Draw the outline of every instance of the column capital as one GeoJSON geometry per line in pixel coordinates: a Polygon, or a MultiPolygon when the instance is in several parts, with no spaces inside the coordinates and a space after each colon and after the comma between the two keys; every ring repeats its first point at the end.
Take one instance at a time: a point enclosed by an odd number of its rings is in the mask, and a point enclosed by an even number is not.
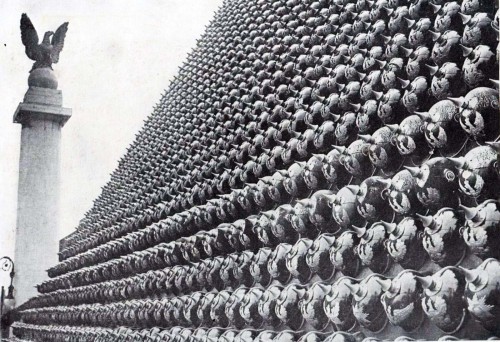
{"type": "Polygon", "coordinates": [[[68,121],[73,111],[69,108],[62,107],[62,92],[59,90],[35,87],[30,87],[24,97],[24,101],[19,104],[13,116],[13,122],[23,124],[28,123],[32,120],[44,120],[58,122],[62,127],[68,121]]]}

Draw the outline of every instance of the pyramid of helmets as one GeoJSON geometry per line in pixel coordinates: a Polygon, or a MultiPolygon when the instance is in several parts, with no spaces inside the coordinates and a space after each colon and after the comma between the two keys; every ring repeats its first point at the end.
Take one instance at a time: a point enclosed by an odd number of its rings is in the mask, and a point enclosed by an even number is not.
{"type": "Polygon", "coordinates": [[[76,230],[61,242],[60,263],[48,270],[50,279],[38,285],[40,294],[22,305],[13,330],[18,340],[53,341],[340,341],[487,339],[500,335],[500,223],[498,68],[498,9],[495,1],[487,0],[225,0],[172,83],[76,230]]]}

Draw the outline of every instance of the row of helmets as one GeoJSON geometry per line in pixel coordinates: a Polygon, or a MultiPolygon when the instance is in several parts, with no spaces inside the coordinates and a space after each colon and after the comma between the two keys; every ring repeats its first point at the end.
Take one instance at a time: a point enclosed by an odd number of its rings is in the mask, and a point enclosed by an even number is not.
{"type": "MultiPolygon", "coordinates": [[[[14,328],[17,335],[34,340],[45,339],[56,342],[121,342],[145,340],[153,342],[374,342],[383,340],[372,337],[367,337],[362,333],[358,332],[354,333],[338,332],[329,333],[313,332],[300,332],[288,330],[281,331],[271,330],[261,330],[251,329],[237,330],[218,328],[191,328],[175,327],[167,329],[152,328],[139,330],[123,327],[112,329],[106,328],[63,326],[50,325],[42,327],[17,322],[14,328]]],[[[396,342],[415,341],[412,337],[400,336],[392,340],[396,342]]],[[[458,341],[459,339],[450,335],[444,335],[437,341],[458,341]]],[[[25,342],[13,337],[12,342],[25,342]]],[[[495,340],[498,338],[490,338],[487,340],[495,340]]]]}
{"type": "Polygon", "coordinates": [[[114,302],[106,304],[86,304],[74,306],[57,306],[24,310],[20,312],[23,322],[38,324],[86,325],[144,327],[166,327],[180,325],[190,327],[233,327],[240,330],[246,327],[260,328],[264,325],[274,328],[285,326],[293,330],[300,330],[307,321],[315,330],[323,331],[333,324],[334,331],[357,331],[361,327],[375,333],[381,332],[389,322],[409,332],[414,331],[420,326],[426,317],[445,333],[454,334],[465,325],[470,315],[492,333],[498,334],[500,287],[500,261],[491,257],[472,270],[449,266],[427,276],[412,270],[404,270],[391,279],[375,272],[362,279],[342,276],[332,284],[320,282],[308,285],[290,284],[285,287],[273,285],[266,288],[241,286],[233,290],[222,290],[218,292],[195,292],[189,295],[153,300],[149,299],[114,302]]]}
{"type": "MultiPolygon", "coordinates": [[[[466,221],[449,208],[442,209],[433,216],[423,216],[418,220],[408,216],[399,223],[376,222],[367,229],[357,228],[353,231],[347,231],[338,236],[330,233],[322,233],[314,239],[298,238],[291,244],[282,242],[271,248],[263,247],[254,251],[248,249],[226,255],[230,245],[238,249],[237,243],[250,240],[247,235],[240,235],[241,241],[235,240],[231,229],[219,228],[190,248],[192,253],[202,251],[204,257],[191,263],[146,272],[131,277],[93,284],[82,287],[76,281],[70,285],[75,287],[46,293],[30,300],[24,307],[29,308],[59,305],[93,303],[146,297],[153,294],[161,295],[168,294],[179,295],[194,291],[230,288],[258,285],[266,287],[274,280],[286,285],[292,279],[297,279],[302,283],[307,283],[315,275],[324,280],[331,280],[337,271],[347,276],[357,276],[365,266],[373,272],[383,274],[389,271],[394,262],[406,269],[420,270],[428,258],[441,267],[460,264],[466,254],[466,246],[474,254],[484,259],[490,257],[498,258],[500,238],[498,229],[500,221],[499,201],[487,200],[476,208],[465,208],[466,221]],[[222,252],[218,256],[208,255],[218,249],[222,252]]],[[[278,223],[272,226],[273,231],[282,224],[278,223]]],[[[180,259],[183,254],[184,250],[177,253],[180,259]]]]}
{"type": "MultiPolygon", "coordinates": [[[[475,47],[478,41],[488,45],[481,45],[487,47],[494,44],[491,40],[492,15],[494,10],[493,6],[486,7],[479,9],[474,5],[470,5],[471,1],[460,7],[455,3],[446,3],[434,5],[435,13],[429,8],[425,9],[423,5],[419,2],[377,1],[369,11],[367,2],[361,2],[356,4],[356,9],[318,2],[313,10],[304,12],[297,25],[299,25],[291,36],[293,41],[294,36],[303,37],[309,37],[300,43],[306,46],[297,45],[305,50],[304,53],[319,54],[323,56],[329,53],[320,49],[318,53],[314,48],[319,45],[318,38],[324,37],[324,29],[319,30],[313,34],[307,34],[315,27],[322,23],[328,27],[327,31],[334,31],[324,38],[328,42],[332,42],[334,46],[338,46],[341,40],[356,34],[354,41],[362,45],[357,48],[361,49],[361,53],[367,55],[368,51],[364,52],[363,47],[368,48],[371,44],[377,47],[376,43],[383,46],[388,43],[388,47],[392,46],[393,53],[402,55],[409,54],[408,47],[409,41],[402,41],[399,35],[396,39],[397,32],[405,29],[409,29],[415,25],[415,36],[421,35],[424,45],[434,45],[432,57],[437,54],[445,55],[452,54],[458,46],[458,41],[463,42],[465,48],[475,47]],[[464,31],[462,37],[458,39],[452,34],[448,33],[447,29],[454,29],[460,32],[464,31]],[[426,23],[416,22],[422,13],[428,14],[430,18],[426,23]],[[468,17],[472,14],[481,10],[485,11],[480,16],[468,17]],[[356,31],[362,29],[369,30],[368,34],[356,31]],[[386,18],[390,21],[386,29],[384,21],[386,18]],[[355,15],[356,11],[365,12],[360,16],[355,15]],[[300,20],[304,20],[305,26],[300,26],[300,20]],[[437,32],[427,31],[432,28],[436,29],[437,32]],[[444,33],[438,39],[439,33],[444,33]],[[437,39],[436,44],[431,39],[437,39]],[[363,36],[371,37],[370,40],[363,36]],[[448,44],[454,47],[446,46],[448,44]],[[355,22],[359,22],[358,26],[355,22]],[[389,43],[393,40],[393,44],[389,43]]],[[[477,57],[469,56],[471,60],[469,64],[480,63],[491,63],[490,59],[486,57],[477,57]]],[[[473,78],[478,80],[482,78],[477,75],[479,70],[479,75],[484,69],[482,64],[472,67],[473,71],[468,73],[478,76],[473,78]]],[[[373,58],[384,62],[383,59],[391,55],[391,48],[388,55],[382,51],[380,55],[375,54],[373,58]]],[[[302,80],[297,83],[302,86],[307,81],[314,83],[315,79],[307,78],[308,74],[305,74],[306,77],[302,77],[302,80]]],[[[279,57],[269,52],[267,58],[271,59],[275,58],[280,59],[281,55],[279,57]]],[[[303,58],[306,66],[308,62],[314,64],[314,59],[303,58]]],[[[242,73],[242,68],[230,69],[237,74],[242,73]]],[[[353,56],[346,56],[347,61],[341,61],[346,65],[353,56]]],[[[398,63],[388,63],[392,68],[397,67],[398,63]]],[[[304,8],[304,4],[297,4],[299,10],[304,8]]],[[[446,70],[440,73],[447,75],[451,73],[446,70]]],[[[297,69],[300,70],[300,62],[293,70],[297,69]]],[[[273,26],[269,24],[267,29],[273,30],[273,26]]],[[[332,69],[337,65],[328,65],[332,69]]],[[[442,87],[444,85],[440,84],[435,89],[442,87]]],[[[263,68],[268,65],[261,63],[263,68]]],[[[231,87],[225,93],[230,93],[231,87]]],[[[235,53],[235,57],[242,58],[235,53]]],[[[228,96],[228,100],[231,101],[231,96],[228,96]]],[[[433,68],[431,67],[431,72],[435,72],[433,68]]],[[[470,56],[473,53],[468,50],[470,56]]],[[[203,65],[208,61],[202,61],[203,65]]],[[[357,65],[355,61],[351,64],[357,65]]],[[[356,88],[355,86],[345,88],[356,88]]],[[[258,28],[261,25],[254,25],[258,28]]],[[[288,14],[293,16],[293,12],[288,14]]],[[[288,17],[284,22],[288,22],[288,17]]],[[[402,82],[403,85],[408,82],[402,82]]],[[[267,90],[269,93],[273,90],[267,90]]],[[[274,10],[270,7],[270,11],[274,10]]],[[[257,31],[257,35],[261,32],[257,31]]],[[[445,82],[449,82],[448,78],[445,82]]]]}

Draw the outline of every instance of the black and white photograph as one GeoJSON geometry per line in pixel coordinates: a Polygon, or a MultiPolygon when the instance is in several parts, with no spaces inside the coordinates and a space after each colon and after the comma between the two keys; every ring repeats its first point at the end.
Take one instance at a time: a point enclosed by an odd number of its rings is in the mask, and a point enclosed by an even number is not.
{"type": "Polygon", "coordinates": [[[500,215],[499,2],[495,0],[23,0],[0,2],[0,279],[0,342],[119,342],[126,341],[169,342],[335,342],[500,340],[500,215]]]}

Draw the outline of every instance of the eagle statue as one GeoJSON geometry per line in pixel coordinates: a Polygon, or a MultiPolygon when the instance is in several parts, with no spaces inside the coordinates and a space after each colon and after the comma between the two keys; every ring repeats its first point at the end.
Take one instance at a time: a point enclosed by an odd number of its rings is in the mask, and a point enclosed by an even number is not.
{"type": "Polygon", "coordinates": [[[45,32],[42,42],[40,44],[37,32],[28,16],[23,12],[20,23],[22,43],[25,47],[26,55],[35,62],[31,70],[32,71],[38,68],[48,68],[52,69],[52,63],[57,63],[59,59],[59,55],[62,50],[64,45],[64,41],[68,27],[68,22],[63,23],[55,32],[49,31],[45,32]],[[51,41],[49,38],[53,36],[51,41]]]}

